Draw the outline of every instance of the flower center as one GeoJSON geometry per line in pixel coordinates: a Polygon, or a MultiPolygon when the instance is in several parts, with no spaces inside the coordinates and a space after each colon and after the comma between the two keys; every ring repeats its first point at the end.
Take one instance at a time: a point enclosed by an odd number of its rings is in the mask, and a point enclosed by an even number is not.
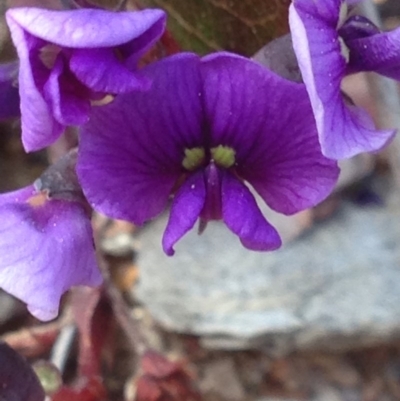
{"type": "Polygon", "coordinates": [[[200,147],[196,147],[189,149],[185,149],[184,154],[185,152],[185,156],[182,162],[183,167],[187,170],[192,171],[196,169],[202,165],[205,159],[205,152],[204,148],[200,147]]]}
{"type": "Polygon", "coordinates": [[[226,169],[232,167],[235,163],[235,157],[236,153],[234,149],[228,146],[220,145],[210,149],[210,155],[208,158],[206,155],[206,150],[202,147],[196,147],[188,149],[184,151],[185,156],[182,162],[182,165],[186,170],[191,171],[195,170],[203,165],[208,164],[206,159],[209,159],[208,162],[212,161],[218,166],[226,169]]]}
{"type": "Polygon", "coordinates": [[[225,168],[229,168],[233,166],[235,163],[235,157],[236,153],[234,149],[232,148],[227,146],[219,145],[219,146],[212,148],[211,149],[211,155],[212,159],[215,163],[221,167],[225,168]]]}

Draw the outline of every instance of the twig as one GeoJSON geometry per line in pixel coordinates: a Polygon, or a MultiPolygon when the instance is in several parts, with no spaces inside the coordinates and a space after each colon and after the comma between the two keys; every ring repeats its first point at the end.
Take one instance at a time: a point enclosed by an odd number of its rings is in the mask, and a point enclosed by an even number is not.
{"type": "MultiPolygon", "coordinates": [[[[140,356],[144,354],[144,352],[150,348],[142,332],[139,320],[132,315],[120,292],[112,282],[109,272],[109,266],[101,251],[98,251],[98,261],[104,280],[104,286],[111,303],[116,318],[127,336],[136,355],[140,356]]],[[[95,249],[101,249],[98,245],[95,249]]],[[[100,242],[96,241],[97,245],[100,242]]]]}
{"type": "MultiPolygon", "coordinates": [[[[392,80],[383,76],[375,74],[371,74],[368,78],[371,87],[378,97],[376,102],[379,118],[379,123],[385,128],[394,128],[399,131],[388,149],[389,161],[394,179],[396,192],[400,192],[400,97],[396,83],[392,80]]],[[[376,6],[371,0],[367,0],[359,4],[363,14],[378,26],[381,26],[381,20],[376,6]]]]}
{"type": "Polygon", "coordinates": [[[64,326],[70,323],[70,318],[69,314],[66,314],[54,322],[50,323],[23,329],[5,334],[0,337],[0,340],[5,342],[13,348],[28,357],[37,357],[49,351],[61,330],[64,326]]]}
{"type": "Polygon", "coordinates": [[[62,373],[63,373],[72,345],[76,335],[76,326],[73,324],[68,324],[62,328],[57,339],[54,344],[52,350],[50,360],[58,369],[62,373]]]}

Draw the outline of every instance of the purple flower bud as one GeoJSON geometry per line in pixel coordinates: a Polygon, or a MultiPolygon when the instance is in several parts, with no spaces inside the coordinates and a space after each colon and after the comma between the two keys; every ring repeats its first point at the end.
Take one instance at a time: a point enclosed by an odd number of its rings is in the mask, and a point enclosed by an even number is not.
{"type": "Polygon", "coordinates": [[[55,11],[36,8],[17,8],[8,10],[5,16],[20,59],[19,85],[21,101],[22,125],[22,140],[26,151],[37,150],[47,146],[56,140],[67,125],[80,125],[86,122],[92,105],[117,94],[131,91],[148,89],[150,82],[137,71],[137,61],[162,34],[165,24],[165,13],[160,10],[147,10],[135,12],[114,12],[98,9],[83,9],[64,11],[55,11]]]}

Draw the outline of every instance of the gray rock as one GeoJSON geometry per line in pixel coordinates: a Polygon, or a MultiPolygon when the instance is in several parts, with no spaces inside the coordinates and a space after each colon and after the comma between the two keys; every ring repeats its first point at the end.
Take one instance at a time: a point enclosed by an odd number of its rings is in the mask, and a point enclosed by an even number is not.
{"type": "Polygon", "coordinates": [[[400,208],[376,206],[361,207],[346,202],[331,219],[317,225],[294,241],[285,244],[281,250],[269,253],[252,252],[243,248],[237,238],[221,223],[211,223],[200,237],[193,229],[177,244],[175,257],[164,256],[161,247],[161,236],[166,224],[166,215],[144,228],[141,234],[141,249],[138,260],[142,277],[135,292],[157,321],[167,328],[179,332],[201,335],[203,343],[206,347],[231,349],[264,348],[275,354],[283,354],[294,350],[323,348],[340,349],[387,341],[400,337],[400,237],[400,208]]]}

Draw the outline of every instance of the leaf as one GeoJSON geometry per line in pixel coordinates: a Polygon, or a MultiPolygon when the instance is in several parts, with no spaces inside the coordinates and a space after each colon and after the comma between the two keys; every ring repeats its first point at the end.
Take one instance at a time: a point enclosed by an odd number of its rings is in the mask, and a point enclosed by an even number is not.
{"type": "Polygon", "coordinates": [[[227,50],[250,56],[271,40],[288,32],[288,8],[291,0],[162,0],[142,0],[141,4],[145,6],[152,6],[164,9],[169,14],[169,27],[172,34],[184,49],[204,53],[219,50],[227,50]]]}
{"type": "Polygon", "coordinates": [[[44,391],[36,375],[31,367],[25,359],[5,343],[0,343],[0,401],[43,401],[45,397],[44,391]]]}

